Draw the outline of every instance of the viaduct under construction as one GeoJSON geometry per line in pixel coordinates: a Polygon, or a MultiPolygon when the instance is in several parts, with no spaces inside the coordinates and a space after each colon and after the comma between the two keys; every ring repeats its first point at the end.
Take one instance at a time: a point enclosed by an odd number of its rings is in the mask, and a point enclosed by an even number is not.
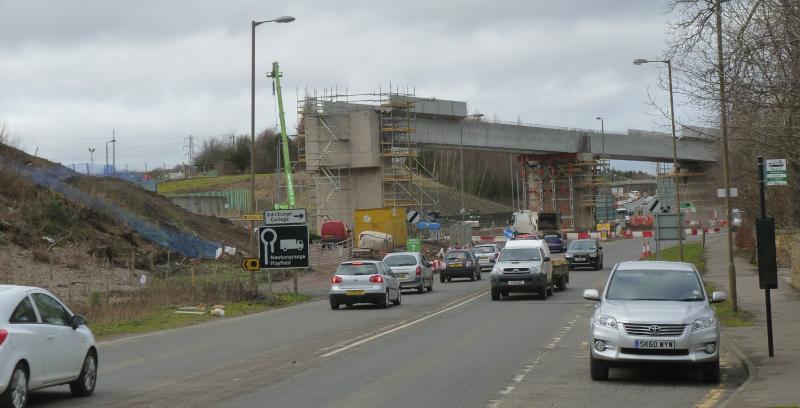
{"type": "MultiPolygon", "coordinates": [[[[438,197],[430,181],[437,176],[418,161],[419,149],[466,149],[504,152],[516,155],[516,172],[525,185],[521,192],[523,205],[531,211],[560,213],[563,231],[584,231],[594,226],[600,215],[612,209],[607,171],[611,159],[672,162],[672,139],[669,133],[632,130],[623,133],[511,123],[483,121],[468,115],[466,102],[417,97],[413,90],[392,87],[371,93],[353,94],[332,89],[308,92],[298,103],[298,161],[304,162],[309,175],[307,206],[319,229],[320,220],[343,220],[353,225],[354,209],[383,207],[412,209],[424,212],[438,209],[438,197]]],[[[678,157],[682,175],[701,175],[717,158],[716,139],[684,127],[678,141],[678,157]]],[[[670,188],[669,177],[660,177],[659,189],[669,194],[670,188]]]]}

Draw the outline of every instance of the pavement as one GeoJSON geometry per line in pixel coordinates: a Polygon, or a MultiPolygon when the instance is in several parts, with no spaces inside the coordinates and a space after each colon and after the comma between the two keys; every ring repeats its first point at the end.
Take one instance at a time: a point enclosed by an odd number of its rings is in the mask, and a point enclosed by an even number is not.
{"type": "MultiPolygon", "coordinates": [[[[779,288],[771,291],[774,343],[774,357],[769,357],[768,348],[764,289],[759,289],[757,268],[745,259],[737,257],[735,261],[737,280],[738,306],[743,310],[752,314],[753,326],[735,328],[723,327],[723,345],[736,352],[745,364],[749,372],[749,379],[721,406],[742,408],[757,407],[800,406],[800,339],[800,291],[788,285],[788,270],[779,270],[779,288]]],[[[706,256],[707,273],[704,278],[721,290],[729,292],[726,236],[721,234],[707,239],[706,256]]]]}

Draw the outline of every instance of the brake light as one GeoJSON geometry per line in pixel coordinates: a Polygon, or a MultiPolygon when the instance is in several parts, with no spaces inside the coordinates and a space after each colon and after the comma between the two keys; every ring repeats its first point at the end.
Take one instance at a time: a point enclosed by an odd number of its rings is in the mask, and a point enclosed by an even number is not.
{"type": "Polygon", "coordinates": [[[421,276],[422,272],[421,266],[417,266],[416,269],[416,276],[421,276]]]}
{"type": "Polygon", "coordinates": [[[369,278],[369,282],[376,283],[381,283],[384,281],[381,275],[373,275],[369,278]]]}
{"type": "Polygon", "coordinates": [[[331,282],[335,284],[338,283],[342,283],[343,281],[342,277],[337,275],[334,275],[331,280],[331,282]]]}
{"type": "Polygon", "coordinates": [[[5,329],[0,329],[0,345],[2,345],[4,343],[8,336],[8,331],[5,329]]]}

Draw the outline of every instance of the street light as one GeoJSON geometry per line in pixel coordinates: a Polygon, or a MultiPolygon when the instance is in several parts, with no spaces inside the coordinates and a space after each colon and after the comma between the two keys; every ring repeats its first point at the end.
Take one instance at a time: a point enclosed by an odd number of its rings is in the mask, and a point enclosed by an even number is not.
{"type": "MultiPolygon", "coordinates": [[[[289,23],[296,20],[291,16],[282,16],[271,20],[259,21],[251,21],[251,153],[250,157],[251,177],[251,192],[250,213],[254,213],[256,209],[255,182],[255,112],[255,31],[256,27],[262,24],[271,22],[280,23],[289,23]]],[[[254,221],[250,221],[250,248],[251,256],[255,256],[256,250],[256,243],[254,229],[255,225],[254,221]]],[[[255,288],[255,274],[251,273],[251,285],[255,288]]]]}
{"type": "Polygon", "coordinates": [[[684,261],[683,238],[683,224],[681,223],[680,192],[678,174],[677,149],[677,142],[675,124],[675,118],[673,96],[672,71],[671,59],[663,60],[636,59],[632,62],[636,65],[640,65],[648,63],[666,63],[668,70],[671,122],[673,153],[673,175],[675,190],[675,206],[678,217],[679,225],[678,242],[679,240],[679,255],[680,261],[684,261]]]}
{"type": "Polygon", "coordinates": [[[88,148],[88,150],[90,153],[90,172],[89,170],[90,175],[93,174],[93,154],[96,149],[94,148],[88,148]]]}
{"type": "Polygon", "coordinates": [[[461,197],[461,214],[462,222],[466,221],[465,220],[465,215],[466,211],[465,204],[464,179],[464,171],[463,148],[463,120],[471,117],[474,118],[479,118],[484,116],[484,114],[473,114],[465,116],[460,123],[460,175],[461,197]]]}
{"type": "Polygon", "coordinates": [[[106,142],[105,145],[105,161],[104,176],[106,172],[109,168],[108,147],[109,142],[110,143],[114,143],[116,142],[115,138],[111,140],[106,142]]]}

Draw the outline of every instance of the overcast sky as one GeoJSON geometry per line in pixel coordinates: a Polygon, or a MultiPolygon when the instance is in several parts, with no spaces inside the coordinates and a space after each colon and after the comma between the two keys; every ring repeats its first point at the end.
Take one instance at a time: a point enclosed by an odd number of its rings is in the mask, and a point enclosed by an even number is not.
{"type": "MultiPolygon", "coordinates": [[[[648,92],[665,106],[668,97],[658,84],[664,69],[656,65],[634,66],[631,59],[657,57],[664,52],[669,15],[664,14],[663,0],[567,0],[421,1],[301,0],[289,1],[207,0],[177,1],[49,0],[0,0],[0,120],[21,140],[23,149],[66,164],[89,162],[89,147],[96,148],[95,165],[103,163],[105,143],[116,128],[118,168],[127,163],[132,170],[180,163],[184,156],[184,137],[191,134],[200,140],[230,132],[249,133],[250,95],[250,20],[292,15],[298,19],[290,24],[267,24],[257,28],[257,128],[275,127],[277,116],[269,78],[264,77],[273,60],[281,63],[289,127],[296,123],[296,89],[347,88],[352,92],[370,92],[392,84],[414,88],[417,96],[467,101],[470,112],[482,112],[489,118],[569,127],[600,128],[595,116],[605,116],[606,129],[621,131],[630,128],[667,131],[667,123],[649,104],[648,92]]],[[[692,123],[692,110],[678,106],[679,119],[692,123]]]]}

